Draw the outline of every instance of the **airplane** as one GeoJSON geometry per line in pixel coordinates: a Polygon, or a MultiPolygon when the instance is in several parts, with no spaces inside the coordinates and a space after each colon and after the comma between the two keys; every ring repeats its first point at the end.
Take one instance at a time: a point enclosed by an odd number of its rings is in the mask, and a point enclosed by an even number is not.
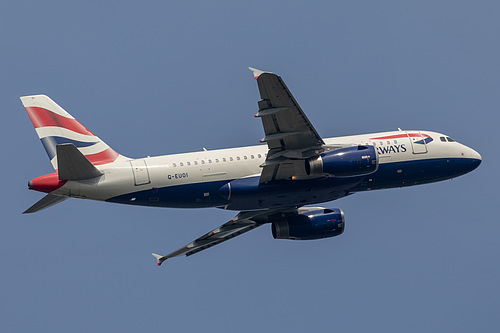
{"type": "Polygon", "coordinates": [[[166,256],[153,253],[159,267],[167,259],[183,255],[190,256],[265,224],[270,224],[273,237],[277,239],[308,240],[338,236],[344,232],[345,218],[342,209],[311,206],[345,197],[358,192],[411,186],[436,182],[455,178],[476,169],[482,161],[481,155],[471,148],[457,142],[447,135],[425,130],[402,130],[322,139],[279,75],[249,67],[256,79],[261,98],[255,117],[261,119],[265,135],[260,141],[265,144],[227,149],[212,150],[134,159],[119,154],[46,95],[23,96],[21,100],[50,159],[55,172],[28,181],[28,189],[48,193],[23,213],[34,213],[70,198],[78,198],[133,205],[160,207],[189,208],[215,207],[227,210],[239,211],[234,218],[166,256]]]}

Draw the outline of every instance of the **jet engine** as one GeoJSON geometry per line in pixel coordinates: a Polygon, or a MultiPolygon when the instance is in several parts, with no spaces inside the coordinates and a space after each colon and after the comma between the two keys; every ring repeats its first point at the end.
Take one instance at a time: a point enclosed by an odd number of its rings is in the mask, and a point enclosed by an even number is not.
{"type": "Polygon", "coordinates": [[[374,146],[368,145],[362,145],[358,146],[343,148],[331,151],[305,161],[306,174],[311,175],[317,175],[326,174],[335,177],[348,177],[365,175],[373,173],[378,170],[378,156],[374,146]]]}
{"type": "Polygon", "coordinates": [[[281,220],[272,223],[272,234],[275,239],[310,240],[337,236],[343,233],[345,224],[343,211],[339,209],[319,209],[321,210],[310,211],[290,216],[285,217],[281,220]]]}

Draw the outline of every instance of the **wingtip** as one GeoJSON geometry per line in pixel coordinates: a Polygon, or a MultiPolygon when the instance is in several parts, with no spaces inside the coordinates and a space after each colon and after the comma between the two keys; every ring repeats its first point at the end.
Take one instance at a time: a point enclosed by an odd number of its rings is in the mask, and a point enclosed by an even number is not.
{"type": "Polygon", "coordinates": [[[160,266],[161,266],[163,262],[166,259],[162,259],[163,257],[164,256],[154,253],[151,254],[157,259],[157,265],[160,266]]]}
{"type": "Polygon", "coordinates": [[[252,67],[248,67],[253,73],[255,79],[256,79],[261,75],[264,73],[271,73],[269,72],[263,71],[252,67]]]}

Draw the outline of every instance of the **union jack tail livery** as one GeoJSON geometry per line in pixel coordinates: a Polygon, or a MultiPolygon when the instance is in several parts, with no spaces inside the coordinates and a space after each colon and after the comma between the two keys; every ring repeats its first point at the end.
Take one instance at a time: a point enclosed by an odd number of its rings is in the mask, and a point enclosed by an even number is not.
{"type": "Polygon", "coordinates": [[[61,107],[46,95],[35,95],[20,97],[22,102],[48,155],[55,170],[58,170],[57,159],[57,151],[56,146],[62,144],[73,144],[92,164],[96,165],[107,164],[115,161],[122,156],[109,147],[106,143],[96,136],[61,107]]]}

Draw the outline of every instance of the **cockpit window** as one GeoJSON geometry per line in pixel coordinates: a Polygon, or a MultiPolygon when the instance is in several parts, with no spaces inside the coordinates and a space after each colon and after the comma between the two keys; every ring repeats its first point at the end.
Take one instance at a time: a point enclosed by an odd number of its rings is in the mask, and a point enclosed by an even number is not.
{"type": "Polygon", "coordinates": [[[447,137],[448,142],[455,142],[455,140],[451,139],[453,138],[447,137]]]}
{"type": "Polygon", "coordinates": [[[440,137],[440,140],[443,142],[447,142],[445,137],[440,137]]]}

